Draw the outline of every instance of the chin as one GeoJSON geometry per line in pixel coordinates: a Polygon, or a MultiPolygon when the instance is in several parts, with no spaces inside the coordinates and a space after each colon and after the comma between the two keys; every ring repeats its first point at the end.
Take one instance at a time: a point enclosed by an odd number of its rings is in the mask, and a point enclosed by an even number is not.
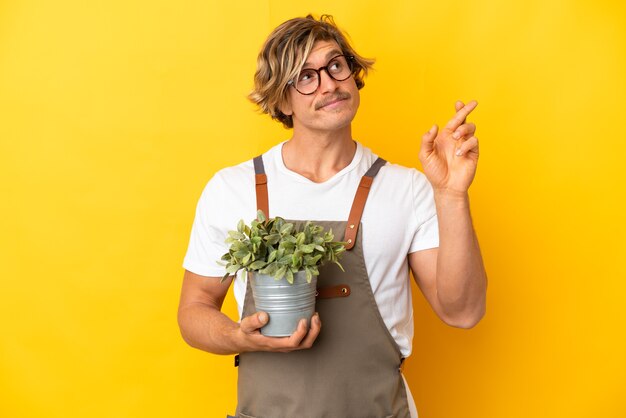
{"type": "Polygon", "coordinates": [[[321,130],[339,130],[351,125],[353,117],[343,118],[335,120],[329,121],[321,121],[317,124],[317,128],[321,130]]]}

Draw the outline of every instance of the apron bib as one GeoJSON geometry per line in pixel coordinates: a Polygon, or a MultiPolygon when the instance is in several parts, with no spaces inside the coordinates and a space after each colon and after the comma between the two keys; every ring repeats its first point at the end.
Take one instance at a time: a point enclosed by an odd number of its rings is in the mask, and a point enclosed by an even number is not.
{"type": "MultiPolygon", "coordinates": [[[[403,359],[398,347],[381,317],[372,291],[363,256],[360,220],[371,184],[380,167],[387,162],[379,158],[363,177],[356,194],[348,221],[313,221],[327,229],[331,227],[336,236],[345,231],[346,250],[340,261],[346,271],[342,272],[337,265],[328,264],[320,268],[316,306],[322,325],[321,331],[312,348],[285,353],[259,352],[241,353],[238,357],[238,395],[237,418],[389,418],[410,418],[406,391],[400,370],[403,359]]],[[[254,158],[256,181],[257,205],[269,219],[267,183],[261,156],[254,158]]],[[[242,318],[255,313],[251,289],[248,282],[244,302],[242,318]]],[[[306,220],[288,220],[300,227],[306,220]]]]}

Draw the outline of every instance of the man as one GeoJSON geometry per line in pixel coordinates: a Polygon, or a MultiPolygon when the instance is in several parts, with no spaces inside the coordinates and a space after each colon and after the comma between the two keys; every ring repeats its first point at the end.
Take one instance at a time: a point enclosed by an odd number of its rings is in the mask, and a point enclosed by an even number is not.
{"type": "Polygon", "coordinates": [[[351,124],[359,105],[359,91],[373,62],[358,55],[327,15],[318,20],[310,16],[288,20],[273,31],[259,54],[254,90],[250,97],[263,111],[293,130],[291,139],[277,145],[258,158],[220,171],[209,181],[199,201],[188,250],[179,311],[179,324],[183,337],[191,346],[217,354],[240,354],[237,417],[417,417],[415,406],[399,369],[403,361],[410,353],[413,333],[411,294],[407,264],[428,302],[443,321],[453,327],[470,328],[479,322],[485,311],[487,280],[470,216],[468,190],[477,168],[478,148],[474,124],[464,121],[477,104],[456,102],[456,114],[439,133],[436,125],[424,135],[419,157],[426,176],[416,170],[386,163],[351,137],[351,124]],[[348,297],[320,299],[309,329],[303,320],[291,337],[275,338],[262,336],[258,330],[268,321],[268,315],[250,308],[245,280],[219,281],[224,272],[215,262],[228,250],[224,240],[239,219],[252,220],[263,199],[269,200],[269,214],[295,220],[314,220],[345,228],[345,240],[351,244],[341,263],[348,267],[341,277],[352,289],[348,297]],[[232,283],[242,319],[238,324],[219,311],[232,283]],[[255,185],[255,174],[266,174],[267,192],[255,185]]]}

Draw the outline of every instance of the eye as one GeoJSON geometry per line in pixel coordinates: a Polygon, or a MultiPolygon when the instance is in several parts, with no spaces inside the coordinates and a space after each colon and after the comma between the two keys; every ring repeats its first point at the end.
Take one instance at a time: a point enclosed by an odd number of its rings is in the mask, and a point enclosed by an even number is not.
{"type": "Polygon", "coordinates": [[[331,72],[336,73],[340,72],[344,68],[343,64],[339,59],[335,59],[329,63],[328,67],[331,72]]]}
{"type": "Polygon", "coordinates": [[[303,70],[298,77],[298,83],[300,84],[304,84],[309,83],[315,79],[317,75],[314,71],[307,70],[303,70]]]}

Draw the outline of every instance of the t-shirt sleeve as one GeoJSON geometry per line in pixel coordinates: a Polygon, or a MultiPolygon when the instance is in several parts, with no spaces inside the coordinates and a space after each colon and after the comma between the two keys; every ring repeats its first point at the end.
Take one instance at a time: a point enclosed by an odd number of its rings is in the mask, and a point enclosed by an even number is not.
{"type": "Polygon", "coordinates": [[[225,268],[216,262],[228,251],[228,246],[224,241],[228,233],[215,222],[221,218],[220,213],[219,202],[223,201],[222,197],[224,185],[218,172],[206,185],[197,204],[195,217],[192,227],[188,248],[183,263],[185,269],[197,274],[205,276],[222,277],[225,273],[225,268]]]}
{"type": "Polygon", "coordinates": [[[414,214],[417,224],[414,235],[410,246],[409,253],[432,248],[437,248],[439,245],[438,222],[432,187],[424,174],[414,169],[412,186],[413,192],[413,200],[414,214]]]}

